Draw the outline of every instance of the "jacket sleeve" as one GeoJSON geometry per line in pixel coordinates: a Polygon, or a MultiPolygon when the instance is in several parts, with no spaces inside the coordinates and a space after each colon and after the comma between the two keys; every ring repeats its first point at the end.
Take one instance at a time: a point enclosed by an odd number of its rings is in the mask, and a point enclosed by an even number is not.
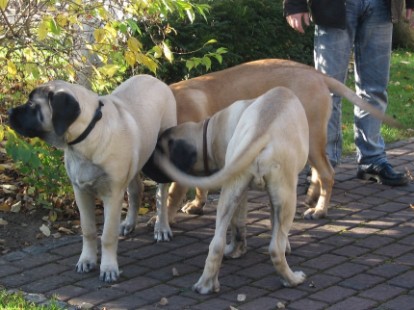
{"type": "Polygon", "coordinates": [[[406,8],[409,8],[414,9],[414,0],[406,0],[406,8]]]}
{"type": "MultiPolygon", "coordinates": [[[[285,18],[286,16],[298,13],[304,13],[309,11],[308,8],[307,1],[305,0],[284,0],[283,3],[283,10],[285,18]]],[[[414,0],[405,0],[408,1],[414,1],[414,0]]]]}

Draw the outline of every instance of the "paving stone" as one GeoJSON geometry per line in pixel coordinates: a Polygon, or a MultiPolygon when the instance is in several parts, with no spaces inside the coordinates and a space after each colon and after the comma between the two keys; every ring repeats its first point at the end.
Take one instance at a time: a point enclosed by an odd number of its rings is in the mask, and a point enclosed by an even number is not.
{"type": "Polygon", "coordinates": [[[332,286],[320,291],[313,294],[311,295],[312,299],[319,300],[323,302],[326,302],[330,304],[335,303],[344,299],[351,296],[355,295],[357,291],[355,290],[350,289],[338,286],[332,286]]]}
{"type": "Polygon", "coordinates": [[[285,301],[290,302],[296,301],[308,295],[309,295],[309,293],[300,289],[301,286],[300,286],[296,288],[290,288],[284,287],[280,289],[276,290],[272,293],[267,296],[272,297],[285,301]]]}
{"type": "Polygon", "coordinates": [[[193,305],[190,309],[201,310],[212,310],[210,309],[219,310],[226,310],[230,309],[230,306],[233,306],[237,303],[231,303],[230,301],[223,299],[218,298],[216,299],[211,299],[204,302],[200,304],[193,305]]]}
{"type": "Polygon", "coordinates": [[[396,243],[395,243],[383,247],[375,251],[374,254],[382,255],[392,257],[394,258],[406,253],[412,250],[412,247],[396,243]]]}
{"type": "Polygon", "coordinates": [[[126,293],[109,287],[110,288],[102,288],[99,290],[90,292],[84,295],[79,296],[71,299],[67,302],[71,305],[81,305],[84,303],[91,304],[89,305],[97,306],[107,301],[112,300],[116,298],[119,298],[126,295],[126,293]]]}
{"type": "Polygon", "coordinates": [[[368,269],[369,267],[359,264],[357,264],[349,262],[344,263],[336,266],[332,268],[325,271],[325,273],[335,276],[343,278],[348,278],[360,273],[368,269]]]}
{"type": "Polygon", "coordinates": [[[414,271],[412,270],[411,270],[393,278],[394,279],[389,280],[389,283],[396,286],[408,289],[414,289],[414,271]]]}
{"type": "MultiPolygon", "coordinates": [[[[214,234],[218,192],[211,194],[202,216],[182,214],[177,214],[177,223],[173,226],[174,238],[171,242],[155,243],[153,233],[147,229],[146,222],[154,213],[139,218],[136,229],[129,237],[120,237],[118,255],[121,276],[117,282],[110,284],[99,281],[99,268],[81,275],[74,270],[82,248],[81,235],[65,237],[57,240],[46,240],[40,244],[0,256],[0,287],[26,291],[34,296],[42,296],[40,303],[47,303],[49,297],[56,296],[65,309],[146,309],[186,310],[209,309],[229,309],[231,305],[237,309],[277,309],[283,304],[289,310],[311,310],[414,309],[414,213],[409,206],[414,200],[414,183],[404,187],[389,187],[370,182],[365,182],[355,178],[356,165],[354,158],[343,158],[343,164],[336,169],[335,184],[328,218],[317,220],[296,219],[289,234],[292,251],[286,258],[293,271],[302,270],[307,274],[306,282],[293,288],[283,287],[269,257],[268,248],[271,236],[269,216],[269,202],[266,192],[249,191],[247,230],[248,252],[240,259],[224,259],[220,268],[219,279],[221,286],[220,293],[201,296],[190,289],[202,274],[207,256],[210,242],[214,234]],[[245,301],[236,300],[240,293],[246,297],[245,301]],[[164,296],[168,302],[165,306],[159,302],[164,296]],[[178,275],[173,275],[173,267],[178,271],[178,275]]],[[[398,145],[390,159],[399,170],[407,166],[414,171],[414,138],[398,145]]],[[[306,185],[305,173],[301,173],[298,188],[298,200],[303,202],[306,185]]],[[[302,212],[306,209],[299,205],[298,212],[302,212]]]]}
{"type": "Polygon", "coordinates": [[[386,303],[382,304],[382,305],[385,309],[394,310],[412,310],[414,307],[413,308],[414,302],[414,296],[408,295],[404,295],[396,298],[386,303]]]}
{"type": "Polygon", "coordinates": [[[270,310],[277,309],[277,306],[280,301],[276,299],[268,297],[262,297],[262,298],[254,300],[236,307],[241,310],[250,310],[257,309],[266,310],[270,310]]]}
{"type": "Polygon", "coordinates": [[[390,278],[402,273],[410,269],[408,266],[401,265],[394,263],[386,263],[371,269],[367,271],[368,273],[386,278],[390,278]]]}
{"type": "Polygon", "coordinates": [[[368,310],[375,309],[378,304],[377,302],[371,300],[358,297],[351,297],[347,299],[327,308],[327,309],[332,310],[350,310],[348,309],[357,310],[368,310]]]}
{"type": "Polygon", "coordinates": [[[325,254],[313,259],[311,259],[303,263],[304,266],[313,268],[318,269],[324,270],[344,262],[346,259],[345,257],[336,255],[329,254],[325,254]]]}
{"type": "Polygon", "coordinates": [[[128,292],[128,293],[140,291],[148,288],[153,287],[159,284],[160,282],[151,278],[144,276],[139,276],[132,279],[118,283],[113,284],[112,287],[122,291],[128,292]]]}
{"type": "Polygon", "coordinates": [[[244,295],[246,298],[246,302],[253,300],[268,294],[269,292],[266,290],[258,288],[251,286],[242,286],[242,287],[232,290],[227,293],[221,294],[220,297],[228,300],[232,302],[238,302],[238,301],[237,297],[240,295],[244,295]]]}
{"type": "Polygon", "coordinates": [[[54,296],[60,300],[66,301],[75,297],[86,294],[88,290],[84,288],[75,286],[73,285],[68,285],[66,286],[62,286],[54,290],[52,290],[48,293],[50,296],[54,296]]]}
{"type": "Polygon", "coordinates": [[[155,303],[161,300],[161,298],[167,298],[173,295],[177,295],[180,290],[179,288],[169,285],[163,284],[159,284],[159,285],[143,290],[136,294],[150,303],[155,303]]]}
{"type": "Polygon", "coordinates": [[[21,273],[22,271],[22,269],[14,266],[10,266],[10,264],[8,265],[0,265],[0,278],[2,278],[9,275],[14,274],[21,273]]]}
{"type": "Polygon", "coordinates": [[[360,290],[364,290],[374,286],[385,281],[385,279],[381,277],[370,275],[364,274],[360,274],[345,280],[338,284],[340,284],[340,285],[351,289],[360,290]]]}
{"type": "Polygon", "coordinates": [[[361,297],[367,298],[375,300],[379,302],[383,302],[391,299],[397,297],[397,296],[402,294],[406,291],[402,288],[397,287],[386,284],[381,284],[367,290],[363,290],[359,295],[361,297]]]}
{"type": "Polygon", "coordinates": [[[371,249],[375,249],[380,248],[395,241],[394,239],[383,236],[378,236],[380,235],[375,234],[361,240],[357,240],[355,244],[359,246],[364,247],[371,249]]]}
{"type": "Polygon", "coordinates": [[[346,257],[352,258],[353,257],[357,257],[362,255],[370,251],[369,249],[361,247],[354,245],[349,245],[345,246],[333,251],[334,254],[340,255],[346,257]]]}
{"type": "Polygon", "coordinates": [[[303,309],[310,310],[314,310],[327,309],[325,308],[329,305],[328,304],[323,302],[317,301],[311,299],[305,298],[306,299],[301,299],[297,301],[295,301],[287,305],[287,309],[298,310],[305,310],[303,309]]]}

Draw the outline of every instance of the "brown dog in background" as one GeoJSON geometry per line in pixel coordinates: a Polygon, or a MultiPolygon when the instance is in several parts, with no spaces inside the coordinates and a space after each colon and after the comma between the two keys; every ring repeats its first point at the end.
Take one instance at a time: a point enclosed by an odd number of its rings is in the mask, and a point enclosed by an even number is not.
{"type": "MultiPolygon", "coordinates": [[[[334,179],[334,171],[326,155],[325,150],[327,139],[327,126],[331,113],[331,92],[347,99],[355,105],[369,112],[374,116],[388,123],[394,123],[392,119],[370,105],[342,83],[330,77],[319,72],[312,67],[292,61],[279,59],[265,59],[246,63],[227,69],[176,83],[170,85],[177,102],[177,123],[180,124],[187,121],[197,122],[205,119],[238,100],[256,98],[272,88],[279,86],[283,86],[292,90],[303,104],[309,125],[310,139],[309,162],[312,167],[312,176],[305,203],[310,208],[305,212],[304,217],[310,219],[318,219],[327,215],[334,179]]],[[[188,189],[174,182],[170,188],[168,202],[170,223],[174,222],[174,218],[184,199],[188,189]]],[[[201,211],[207,199],[207,191],[197,189],[195,200],[186,204],[182,209],[185,213],[196,213],[201,211]]]]}

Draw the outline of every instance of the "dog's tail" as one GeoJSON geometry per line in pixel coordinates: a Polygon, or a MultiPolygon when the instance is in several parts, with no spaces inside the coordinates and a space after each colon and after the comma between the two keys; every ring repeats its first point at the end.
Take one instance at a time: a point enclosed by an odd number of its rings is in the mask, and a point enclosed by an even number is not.
{"type": "Polygon", "coordinates": [[[225,166],[220,170],[212,175],[203,177],[188,175],[180,170],[164,155],[158,152],[155,154],[155,161],[171,179],[187,187],[197,187],[207,189],[215,189],[220,187],[229,180],[235,177],[243,171],[245,171],[257,156],[268,144],[270,140],[270,134],[265,133],[242,151],[229,162],[226,162],[225,166]]]}
{"type": "Polygon", "coordinates": [[[355,105],[364,110],[368,112],[376,118],[380,119],[385,123],[391,126],[399,128],[403,128],[402,124],[401,124],[395,119],[391,116],[387,115],[377,108],[374,107],[361,98],[352,90],[342,83],[335,79],[324,74],[323,74],[325,82],[331,92],[345,98],[355,105]]]}

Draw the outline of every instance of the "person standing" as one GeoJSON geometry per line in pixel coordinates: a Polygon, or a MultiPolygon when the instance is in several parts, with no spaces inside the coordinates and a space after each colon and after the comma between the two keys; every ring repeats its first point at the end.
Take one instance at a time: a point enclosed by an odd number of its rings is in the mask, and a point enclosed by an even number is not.
{"type": "MultiPolygon", "coordinates": [[[[345,83],[351,53],[354,53],[355,88],[358,95],[379,109],[385,112],[388,103],[387,88],[389,78],[392,41],[393,23],[398,21],[402,16],[404,0],[308,0],[284,0],[284,14],[289,25],[298,32],[303,33],[312,20],[315,24],[314,49],[314,60],[316,69],[345,83]]],[[[383,184],[394,186],[404,185],[408,184],[408,178],[404,173],[396,172],[388,162],[385,151],[385,144],[380,132],[381,122],[364,111],[355,106],[354,111],[354,135],[357,152],[357,177],[361,179],[371,179],[383,184]]],[[[333,167],[339,164],[342,151],[342,133],[341,124],[342,120],[341,103],[341,98],[334,94],[332,114],[328,126],[328,138],[326,151],[333,167]]],[[[414,6],[414,0],[405,0],[406,8],[406,21],[411,19],[414,6]]]]}

